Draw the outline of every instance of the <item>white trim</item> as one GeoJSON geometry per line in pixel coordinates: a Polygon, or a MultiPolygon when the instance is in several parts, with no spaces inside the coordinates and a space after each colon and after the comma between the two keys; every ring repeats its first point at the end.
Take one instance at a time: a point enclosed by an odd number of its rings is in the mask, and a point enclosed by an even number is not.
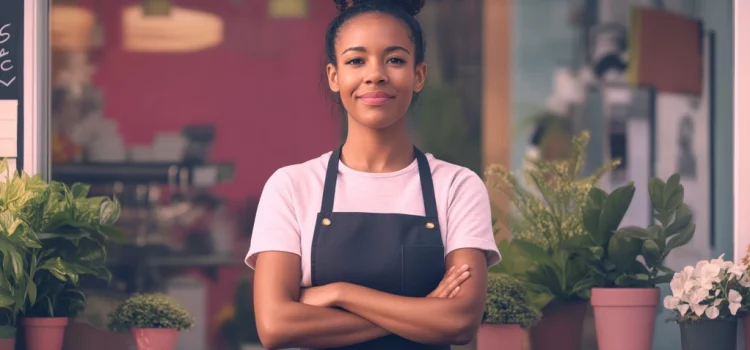
{"type": "Polygon", "coordinates": [[[744,0],[734,0],[734,123],[733,127],[734,133],[734,160],[733,164],[734,170],[734,186],[733,190],[734,198],[734,259],[738,260],[743,257],[750,242],[750,139],[747,135],[747,130],[750,130],[750,99],[746,98],[750,95],[750,20],[750,1],[744,0]]]}
{"type": "Polygon", "coordinates": [[[40,174],[46,180],[49,176],[49,135],[47,131],[49,127],[49,76],[49,47],[48,42],[49,14],[49,1],[24,0],[24,95],[23,120],[24,126],[23,139],[23,168],[25,172],[33,175],[40,174]]]}

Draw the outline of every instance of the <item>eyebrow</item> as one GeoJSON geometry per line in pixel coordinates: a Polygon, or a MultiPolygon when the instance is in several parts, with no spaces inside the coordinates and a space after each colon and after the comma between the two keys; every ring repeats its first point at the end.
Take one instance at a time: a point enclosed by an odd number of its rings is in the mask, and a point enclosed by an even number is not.
{"type": "MultiPolygon", "coordinates": [[[[396,51],[402,51],[410,55],[411,54],[406,48],[399,46],[390,46],[385,49],[385,53],[390,53],[396,51]]],[[[358,52],[362,52],[363,53],[367,51],[365,47],[359,46],[355,47],[351,47],[346,49],[341,53],[342,55],[350,51],[358,52]]]]}

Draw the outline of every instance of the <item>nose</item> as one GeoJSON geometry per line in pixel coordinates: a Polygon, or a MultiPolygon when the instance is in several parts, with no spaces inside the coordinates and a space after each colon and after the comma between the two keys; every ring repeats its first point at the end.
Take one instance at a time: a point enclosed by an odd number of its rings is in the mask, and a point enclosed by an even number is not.
{"type": "Polygon", "coordinates": [[[376,63],[369,66],[369,70],[367,73],[365,82],[368,84],[377,84],[377,85],[386,83],[388,80],[388,78],[384,68],[385,68],[383,64],[376,63]]]}

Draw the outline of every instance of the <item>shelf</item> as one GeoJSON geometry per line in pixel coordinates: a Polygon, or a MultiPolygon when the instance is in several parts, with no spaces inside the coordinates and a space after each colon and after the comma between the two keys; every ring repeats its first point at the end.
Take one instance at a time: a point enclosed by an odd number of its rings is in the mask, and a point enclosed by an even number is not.
{"type": "Polygon", "coordinates": [[[115,182],[148,184],[159,183],[167,184],[168,183],[188,185],[205,187],[228,181],[234,178],[234,165],[230,163],[225,163],[194,165],[185,165],[170,163],[58,163],[51,165],[52,180],[69,183],[74,182],[83,182],[91,184],[110,184],[115,182]]]}

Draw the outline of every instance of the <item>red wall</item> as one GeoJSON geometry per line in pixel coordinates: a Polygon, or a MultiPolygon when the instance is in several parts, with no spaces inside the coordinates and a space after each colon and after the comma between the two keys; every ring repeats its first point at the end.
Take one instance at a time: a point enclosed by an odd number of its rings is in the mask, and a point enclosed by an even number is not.
{"type": "MultiPolygon", "coordinates": [[[[218,47],[195,53],[178,54],[131,53],[123,51],[121,44],[121,10],[125,5],[138,4],[140,0],[83,0],[82,5],[97,3],[96,10],[105,28],[105,46],[94,56],[98,69],[94,78],[95,84],[103,89],[105,98],[105,117],[117,120],[127,144],[149,143],[157,131],[176,131],[188,123],[212,123],[217,127],[217,138],[212,154],[214,161],[232,161],[237,168],[234,182],[218,186],[215,192],[236,202],[259,194],[265,182],[276,168],[309,159],[335,147],[339,136],[339,122],[327,97],[327,86],[322,84],[324,32],[335,11],[331,1],[312,0],[311,15],[305,20],[274,20],[266,17],[266,0],[179,0],[174,2],[187,8],[204,10],[221,16],[225,22],[225,41],[218,47]]],[[[238,267],[221,270],[219,281],[210,286],[210,316],[225,302],[231,302],[236,281],[247,268],[238,267]]]]}
{"type": "Polygon", "coordinates": [[[124,5],[138,4],[140,0],[109,0],[97,2],[101,19],[105,27],[106,39],[103,50],[97,54],[98,69],[95,75],[95,84],[103,89],[105,94],[105,115],[118,121],[127,144],[148,143],[157,131],[174,131],[189,123],[214,123],[219,134],[212,154],[213,160],[232,161],[236,166],[236,181],[217,187],[221,195],[238,200],[259,193],[266,179],[277,167],[311,158],[333,148],[338,141],[339,125],[326,95],[327,86],[322,86],[324,32],[327,24],[335,12],[331,1],[314,1],[309,18],[298,20],[276,20],[266,17],[266,0],[177,0],[180,6],[208,11],[222,17],[225,22],[225,41],[218,47],[195,53],[179,54],[131,53],[123,50],[121,44],[121,10],[124,5]]]}

